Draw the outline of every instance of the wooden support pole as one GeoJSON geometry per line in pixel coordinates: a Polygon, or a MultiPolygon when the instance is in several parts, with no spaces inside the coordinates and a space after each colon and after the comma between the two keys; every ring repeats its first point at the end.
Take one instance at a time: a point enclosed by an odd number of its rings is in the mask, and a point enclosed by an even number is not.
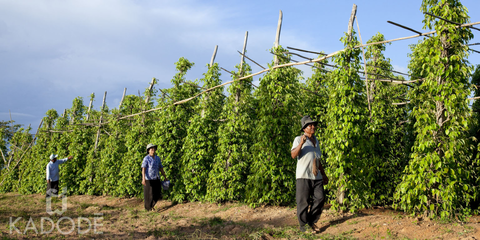
{"type": "Polygon", "coordinates": [[[214,49],[214,50],[210,63],[210,67],[212,67],[214,63],[215,58],[217,53],[218,47],[218,45],[216,45],[214,49]]]}
{"type": "MultiPolygon", "coordinates": [[[[244,41],[244,43],[241,56],[240,69],[240,77],[242,77],[244,73],[243,72],[243,67],[245,56],[247,43],[248,37],[248,31],[246,31],[244,41]]],[[[241,90],[239,89],[237,89],[235,97],[235,101],[236,103],[238,102],[240,98],[241,90]]],[[[235,110],[236,112],[236,108],[235,106],[235,110]]]]}
{"type": "MultiPolygon", "coordinates": [[[[278,22],[276,35],[275,42],[275,46],[274,44],[275,49],[279,47],[280,45],[280,37],[282,22],[283,18],[283,14],[281,10],[280,9],[278,22]]],[[[279,63],[279,60],[277,56],[275,55],[274,60],[274,64],[276,67],[279,63]]]]}
{"type": "MultiPolygon", "coordinates": [[[[349,20],[348,29],[348,40],[349,42],[352,40],[353,24],[354,22],[357,9],[357,7],[354,3],[353,5],[351,15],[349,20]]],[[[341,190],[344,186],[342,185],[340,186],[339,186],[337,194],[337,202],[341,205],[343,204],[345,196],[345,190],[341,190]]],[[[344,177],[344,175],[342,172],[339,177],[340,183],[344,177]]],[[[346,60],[349,62],[350,62],[350,58],[346,60]]]]}
{"type": "Polygon", "coordinates": [[[248,31],[246,31],[245,35],[243,48],[242,51],[240,67],[240,77],[243,76],[243,70],[244,58],[246,57],[244,57],[246,53],[246,49],[248,37],[248,31]]]}
{"type": "MultiPolygon", "coordinates": [[[[216,45],[214,49],[214,51],[212,55],[211,62],[210,60],[210,65],[208,66],[212,67],[214,63],[218,48],[218,45],[216,45]]],[[[202,119],[205,115],[205,109],[202,109],[201,113],[202,119]]],[[[205,100],[208,99],[208,94],[205,95],[205,100]]]]}
{"type": "Polygon", "coordinates": [[[106,90],[104,94],[103,101],[101,110],[101,114],[100,116],[98,128],[96,138],[94,150],[95,154],[96,153],[98,145],[100,133],[103,117],[103,112],[105,105],[107,93],[107,91],[106,90]]]}
{"type": "MultiPolygon", "coordinates": [[[[93,98],[91,98],[90,101],[89,106],[87,112],[86,121],[88,121],[90,116],[90,112],[92,107],[93,102],[93,98]]],[[[94,97],[94,93],[93,92],[91,96],[93,95],[94,97]]]]}
{"type": "Polygon", "coordinates": [[[105,106],[106,101],[107,91],[105,91],[103,99],[102,104],[101,110],[103,111],[105,106]]]}
{"type": "MultiPolygon", "coordinates": [[[[373,98],[374,97],[370,95],[372,94],[370,91],[370,85],[368,80],[368,76],[366,62],[365,53],[365,49],[366,48],[362,47],[362,54],[364,61],[363,60],[364,65],[365,79],[366,90],[367,96],[368,107],[370,119],[370,121],[372,117],[371,104],[371,98],[373,98]]],[[[357,17],[355,15],[355,19],[357,24],[357,28],[359,33],[360,42],[363,46],[363,42],[362,40],[360,31],[359,24],[357,17]]]]}
{"type": "Polygon", "coordinates": [[[149,103],[150,97],[153,87],[155,83],[155,78],[152,78],[152,82],[150,84],[146,100],[145,99],[145,104],[148,104],[149,103]]]}
{"type": "Polygon", "coordinates": [[[348,29],[348,33],[349,39],[347,40],[351,41],[352,35],[353,26],[356,14],[357,9],[357,5],[355,4],[353,4],[352,10],[349,22],[348,29]]]}
{"type": "Polygon", "coordinates": [[[124,100],[126,93],[127,88],[124,88],[124,89],[121,101],[120,102],[118,109],[120,110],[124,100]]]}

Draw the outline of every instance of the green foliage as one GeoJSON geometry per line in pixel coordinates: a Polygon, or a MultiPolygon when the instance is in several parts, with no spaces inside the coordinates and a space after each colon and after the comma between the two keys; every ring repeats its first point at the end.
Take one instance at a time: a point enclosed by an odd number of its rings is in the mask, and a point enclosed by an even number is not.
{"type": "MultiPolygon", "coordinates": [[[[244,201],[254,206],[262,204],[291,204],[295,202],[295,160],[291,159],[290,150],[293,139],[300,134],[300,118],[307,114],[320,122],[316,133],[323,153],[322,161],[330,181],[326,188],[332,208],[352,211],[373,205],[393,205],[407,212],[447,218],[467,215],[480,204],[478,170],[480,127],[479,104],[475,102],[470,110],[465,100],[472,89],[468,80],[472,71],[467,61],[467,44],[473,35],[467,28],[461,28],[425,15],[425,27],[437,29],[437,35],[424,40],[413,46],[409,68],[412,79],[422,79],[409,85],[395,85],[378,80],[388,78],[404,79],[393,74],[390,60],[384,56],[385,43],[366,47],[367,80],[363,81],[358,73],[361,69],[359,44],[355,36],[341,38],[346,49],[332,59],[338,68],[331,72],[325,68],[326,60],[316,63],[311,77],[301,84],[301,71],[291,66],[273,69],[261,78],[259,88],[253,91],[250,78],[229,85],[227,99],[223,94],[223,88],[218,88],[192,99],[200,91],[196,81],[187,81],[184,76],[194,64],[181,57],[176,64],[177,72],[171,82],[174,87],[158,91],[146,89],[143,96],[128,95],[119,109],[87,110],[81,97],[73,99],[72,107],[61,116],[53,109],[47,112],[34,144],[30,131],[10,122],[0,121],[0,147],[5,158],[0,171],[0,192],[18,191],[23,194],[45,192],[45,169],[51,153],[74,158],[60,166],[60,186],[67,186],[70,194],[97,194],[121,196],[142,196],[141,163],[146,154],[147,143],[155,143],[166,173],[172,184],[164,196],[176,202],[203,200],[215,202],[244,201]],[[408,101],[408,105],[397,106],[391,103],[408,101]],[[146,113],[142,112],[155,106],[157,110],[146,113]],[[94,146],[99,132],[98,147],[94,146]]],[[[456,0],[424,0],[422,10],[461,23],[469,22],[466,9],[456,0]]],[[[210,67],[201,80],[205,89],[221,84],[219,68],[217,64],[210,67]]],[[[273,49],[281,64],[290,62],[290,57],[282,47],[273,49]]],[[[251,67],[245,64],[231,77],[235,79],[251,73],[251,67]]],[[[474,85],[480,85],[480,71],[478,66],[470,81],[474,85]]],[[[368,43],[383,41],[385,36],[377,33],[368,43]]],[[[474,93],[478,97],[480,93],[475,86],[474,93]]]]}
{"type": "MultiPolygon", "coordinates": [[[[252,147],[252,154],[253,160],[250,173],[248,177],[246,189],[246,201],[252,204],[282,204],[294,202],[295,197],[295,161],[291,158],[290,153],[291,144],[296,135],[298,135],[299,123],[303,113],[297,112],[299,108],[300,87],[299,80],[301,71],[293,67],[283,67],[272,70],[260,79],[260,85],[255,94],[257,102],[257,119],[254,131],[254,144],[252,147]]],[[[283,54],[286,50],[281,47],[272,50],[279,56],[279,64],[290,62],[290,56],[283,54]]],[[[273,68],[273,63],[268,66],[273,68]]]]}
{"type": "MultiPolygon", "coordinates": [[[[118,188],[118,178],[116,177],[120,171],[124,161],[124,157],[127,151],[125,136],[130,130],[129,123],[132,122],[118,120],[118,116],[126,107],[124,106],[132,107],[138,97],[130,95],[131,96],[126,96],[125,103],[121,110],[114,110],[105,120],[109,122],[106,127],[108,132],[110,133],[101,146],[99,153],[98,165],[95,172],[96,172],[93,185],[98,189],[98,194],[107,195],[120,195],[115,190],[118,188]]],[[[132,169],[132,171],[138,171],[137,167],[132,169]]]]}
{"type": "Polygon", "coordinates": [[[194,113],[194,107],[199,100],[195,99],[180,105],[173,105],[173,103],[193,96],[198,93],[198,89],[194,86],[195,82],[185,80],[185,73],[194,65],[185,58],[180,58],[176,65],[177,73],[172,80],[173,88],[168,90],[169,99],[158,103],[158,107],[165,107],[157,113],[159,120],[155,122],[155,131],[152,142],[157,143],[159,151],[158,155],[162,158],[162,163],[167,176],[171,181],[172,185],[169,190],[167,196],[174,201],[180,202],[186,199],[186,192],[182,172],[184,168],[181,161],[183,153],[182,149],[187,132],[190,120],[194,113]]]}
{"type": "MultiPolygon", "coordinates": [[[[411,158],[401,182],[397,189],[396,198],[399,202],[397,206],[409,212],[420,213],[430,216],[438,216],[442,218],[453,218],[458,213],[464,214],[470,210],[464,208],[476,197],[477,191],[469,179],[476,169],[471,169],[478,164],[476,159],[472,159],[468,153],[467,138],[467,120],[469,113],[468,105],[465,100],[469,94],[468,79],[471,70],[466,60],[467,54],[466,44],[473,36],[468,28],[458,28],[453,24],[438,20],[426,15],[424,22],[426,28],[435,28],[437,35],[422,41],[413,48],[409,67],[412,75],[425,78],[423,82],[411,91],[410,98],[415,107],[412,112],[416,119],[415,125],[416,139],[411,158]]],[[[422,4],[422,10],[438,16],[446,17],[451,20],[460,23],[465,23],[469,20],[466,9],[457,0],[447,0],[440,2],[432,0],[424,0],[422,4]]]]}
{"type": "Polygon", "coordinates": [[[345,50],[333,58],[338,68],[332,72],[328,83],[328,99],[326,113],[322,121],[328,123],[322,138],[327,156],[326,161],[328,166],[325,172],[331,181],[326,187],[334,196],[330,201],[335,208],[354,210],[365,206],[369,189],[369,185],[372,180],[369,174],[366,170],[369,165],[367,155],[370,150],[370,146],[365,136],[365,127],[368,121],[368,110],[366,102],[364,82],[360,78],[358,74],[361,50],[353,47],[359,44],[354,35],[349,42],[347,34],[341,39],[345,46],[345,50]]]}
{"type": "Polygon", "coordinates": [[[11,151],[6,159],[8,164],[5,164],[5,168],[1,171],[2,174],[0,179],[3,181],[3,185],[0,186],[0,192],[6,192],[13,191],[17,189],[21,183],[19,176],[22,172],[17,167],[24,157],[28,155],[30,145],[32,141],[32,137],[30,133],[30,126],[26,129],[22,128],[17,129],[13,135],[10,140],[10,147],[11,151]]]}
{"type": "MultiPolygon", "coordinates": [[[[217,146],[218,138],[217,133],[220,122],[218,121],[220,116],[224,100],[223,91],[223,87],[220,87],[200,96],[199,104],[195,108],[195,113],[192,117],[188,126],[187,133],[182,150],[183,154],[181,160],[183,179],[186,191],[186,199],[190,201],[205,199],[208,178],[214,161],[214,158],[217,153],[217,146]]],[[[216,62],[212,67],[211,65],[201,81],[205,90],[221,84],[219,68],[216,62]]]]}
{"type": "Polygon", "coordinates": [[[36,142],[31,148],[27,156],[19,163],[18,169],[21,169],[21,174],[19,177],[19,181],[21,178],[21,184],[17,191],[23,194],[28,194],[44,192],[46,191],[46,166],[49,160],[49,148],[52,138],[52,133],[47,131],[53,127],[55,122],[58,117],[56,110],[52,109],[47,111],[46,115],[43,119],[43,124],[40,128],[36,137],[36,142]]]}
{"type": "Polygon", "coordinates": [[[7,159],[9,158],[8,147],[8,143],[10,143],[11,139],[21,126],[20,124],[14,124],[14,123],[13,119],[12,121],[0,121],[0,148],[1,152],[0,152],[3,156],[2,160],[0,164],[0,172],[4,165],[4,163],[3,158],[7,159]]]}
{"type": "MultiPolygon", "coordinates": [[[[253,135],[251,134],[254,128],[255,113],[253,108],[254,102],[252,91],[251,78],[235,82],[228,88],[229,95],[223,108],[222,117],[226,121],[218,128],[218,152],[214,159],[213,167],[209,174],[207,192],[207,199],[211,201],[221,202],[234,200],[241,201],[245,200],[245,185],[250,166],[252,162],[250,148],[252,144],[253,135]]],[[[246,75],[250,74],[251,70],[250,65],[244,64],[241,70],[239,65],[237,65],[238,73],[231,78],[236,79],[242,72],[246,75]]]]}
{"type": "MultiPolygon", "coordinates": [[[[117,160],[110,156],[109,163],[118,165],[107,170],[107,172],[111,172],[115,169],[119,169],[119,176],[117,188],[115,190],[114,194],[120,196],[142,196],[143,191],[142,180],[142,173],[141,166],[143,159],[147,154],[146,148],[147,144],[151,142],[152,137],[154,133],[154,128],[153,113],[147,113],[149,114],[133,116],[133,120],[130,120],[131,130],[124,135],[125,143],[124,147],[116,147],[126,151],[120,165],[114,162],[117,160]]],[[[151,103],[146,104],[145,100],[150,94],[147,90],[144,97],[138,97],[130,95],[125,99],[124,106],[129,106],[131,111],[135,113],[148,109],[151,103]]],[[[122,107],[121,111],[127,110],[123,107],[122,107]]],[[[106,178],[113,177],[107,175],[106,178]]],[[[118,143],[120,141],[114,141],[118,143]]]]}
{"type": "MultiPolygon", "coordinates": [[[[368,155],[369,163],[364,171],[369,173],[368,177],[370,189],[368,205],[387,205],[392,204],[394,191],[399,182],[402,173],[401,169],[405,168],[408,157],[406,148],[409,144],[405,140],[407,113],[406,105],[400,106],[393,105],[394,102],[402,102],[406,101],[407,86],[378,81],[378,79],[390,78],[403,79],[401,76],[394,76],[392,72],[393,68],[389,59],[384,57],[383,52],[386,48],[385,44],[369,45],[365,53],[367,65],[368,83],[367,84],[371,107],[370,116],[367,127],[368,142],[372,145],[368,155]]],[[[385,41],[383,34],[378,33],[366,43],[385,41]]]]}

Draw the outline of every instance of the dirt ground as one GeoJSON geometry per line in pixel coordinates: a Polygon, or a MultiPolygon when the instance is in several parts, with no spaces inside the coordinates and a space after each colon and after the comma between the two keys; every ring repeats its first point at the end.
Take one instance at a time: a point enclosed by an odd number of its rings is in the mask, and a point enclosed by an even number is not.
{"type": "MultiPolygon", "coordinates": [[[[240,203],[214,204],[197,202],[173,205],[170,201],[162,201],[158,203],[155,211],[145,212],[141,198],[119,198],[104,196],[68,196],[65,201],[68,209],[60,215],[47,213],[45,196],[40,194],[22,195],[16,193],[0,194],[0,230],[2,239],[125,239],[271,239],[476,239],[480,239],[480,216],[472,216],[466,223],[452,222],[443,222],[411,217],[400,212],[383,208],[365,209],[355,214],[339,215],[329,209],[325,209],[319,223],[323,231],[315,234],[299,232],[295,208],[271,206],[252,208],[240,203]]],[[[62,210],[62,199],[53,199],[51,210],[62,210]]]]}

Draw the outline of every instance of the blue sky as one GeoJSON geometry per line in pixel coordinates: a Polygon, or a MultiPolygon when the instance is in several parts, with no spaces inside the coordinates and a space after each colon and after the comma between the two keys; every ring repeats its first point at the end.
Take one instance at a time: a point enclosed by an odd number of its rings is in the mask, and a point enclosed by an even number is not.
{"type": "MultiPolygon", "coordinates": [[[[187,75],[187,79],[200,79],[206,70],[215,46],[219,45],[216,61],[221,67],[231,70],[241,61],[237,50],[242,50],[245,32],[249,32],[247,56],[265,66],[274,59],[268,51],[274,43],[279,11],[283,10],[283,22],[280,45],[330,53],[344,48],[339,40],[347,30],[348,22],[353,3],[358,6],[357,16],[363,43],[380,31],[388,40],[415,34],[387,23],[393,21],[423,32],[423,15],[420,10],[421,0],[390,1],[370,0],[353,1],[349,0],[329,1],[324,0],[310,1],[223,1],[99,0],[0,0],[0,120],[9,121],[11,111],[13,120],[26,126],[31,124],[34,132],[47,110],[54,108],[61,114],[65,108],[70,108],[74,97],[81,96],[87,106],[91,92],[96,94],[94,108],[99,109],[103,95],[107,91],[107,105],[111,108],[117,108],[125,86],[129,95],[144,91],[153,77],[159,80],[157,87],[167,88],[171,86],[170,81],[175,73],[175,62],[183,56],[196,64],[187,75]]],[[[386,54],[397,71],[407,72],[409,45],[417,42],[419,38],[395,42],[387,46],[386,54]]],[[[463,0],[462,4],[468,8],[472,23],[480,20],[480,0],[463,0]]],[[[469,60],[472,64],[480,64],[480,54],[472,53],[469,60]]],[[[228,73],[222,72],[221,78],[224,82],[232,79],[228,73]]],[[[300,67],[304,72],[304,78],[311,74],[310,67],[300,67]]],[[[471,43],[480,42],[480,32],[472,30],[477,36],[471,43]]],[[[251,63],[254,72],[260,71],[260,68],[251,63]]],[[[480,51],[480,46],[472,46],[473,49],[480,51]]]]}

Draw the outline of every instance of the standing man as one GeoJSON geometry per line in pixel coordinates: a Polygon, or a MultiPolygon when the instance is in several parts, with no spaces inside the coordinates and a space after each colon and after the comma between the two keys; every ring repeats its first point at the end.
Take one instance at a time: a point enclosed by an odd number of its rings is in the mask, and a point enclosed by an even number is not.
{"type": "Polygon", "coordinates": [[[46,170],[47,190],[46,197],[50,197],[53,195],[57,195],[59,192],[59,164],[62,164],[68,160],[72,159],[72,156],[63,159],[57,160],[58,155],[54,154],[50,154],[50,162],[46,165],[46,170]]]}
{"type": "Polygon", "coordinates": [[[168,181],[162,165],[160,157],[156,155],[157,146],[151,143],[146,146],[147,153],[142,162],[142,184],[144,187],[144,206],[147,211],[155,210],[155,206],[157,202],[162,199],[162,191],[161,193],[162,185],[159,173],[161,172],[164,178],[164,181],[168,181]]]}
{"type": "Polygon", "coordinates": [[[296,192],[297,214],[300,226],[300,231],[305,232],[305,225],[309,225],[315,233],[320,232],[320,229],[316,224],[321,215],[325,201],[324,190],[323,185],[328,183],[328,179],[319,160],[321,156],[321,151],[319,147],[319,143],[314,134],[317,126],[317,122],[312,120],[309,116],[304,116],[301,120],[302,130],[304,134],[295,138],[291,151],[291,157],[297,159],[296,174],[296,192]]]}

